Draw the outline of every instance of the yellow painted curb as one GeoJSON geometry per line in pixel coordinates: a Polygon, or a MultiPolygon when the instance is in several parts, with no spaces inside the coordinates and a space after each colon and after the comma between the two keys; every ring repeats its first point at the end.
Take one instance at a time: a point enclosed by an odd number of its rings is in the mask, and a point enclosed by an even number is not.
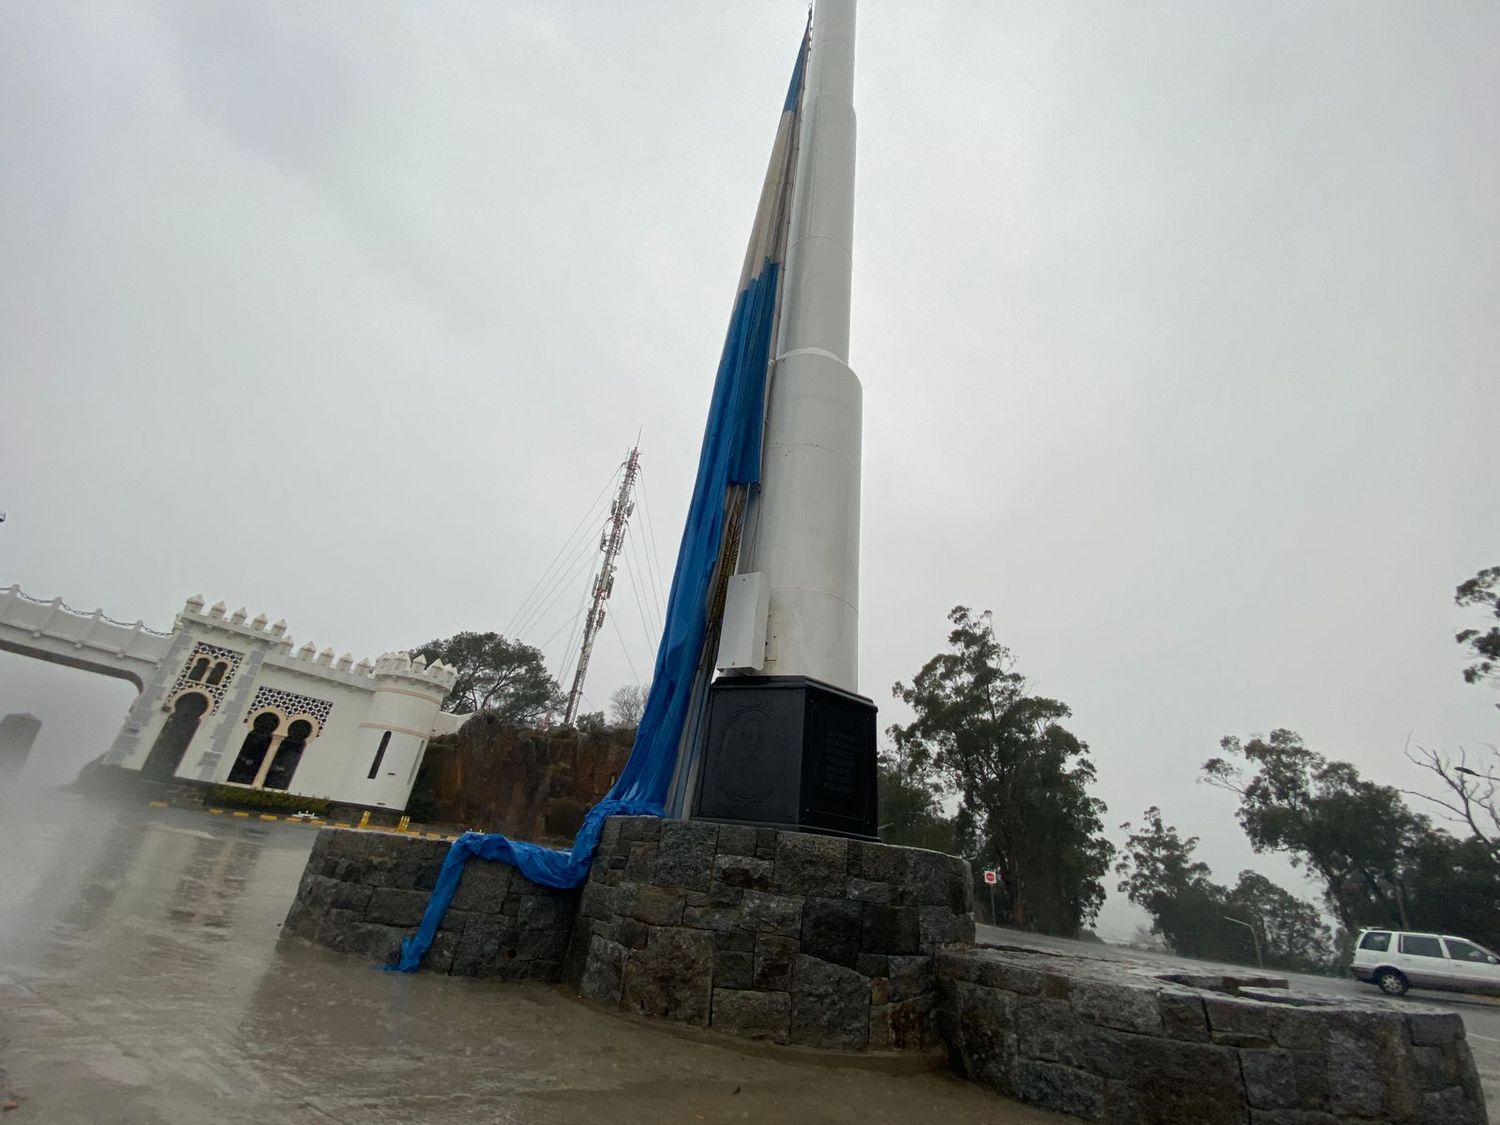
{"type": "MultiPolygon", "coordinates": [[[[319,827],[325,826],[345,830],[358,829],[362,826],[348,822],[328,820],[324,818],[262,813],[251,810],[226,809],[217,807],[206,807],[202,810],[213,817],[227,815],[242,819],[257,819],[263,822],[285,821],[319,827]]],[[[421,837],[451,842],[457,839],[455,835],[425,830],[424,826],[410,824],[408,819],[405,829],[399,822],[396,826],[363,825],[363,830],[383,833],[421,837]]],[[[151,801],[148,806],[155,808],[172,808],[169,802],[151,801]]]]}

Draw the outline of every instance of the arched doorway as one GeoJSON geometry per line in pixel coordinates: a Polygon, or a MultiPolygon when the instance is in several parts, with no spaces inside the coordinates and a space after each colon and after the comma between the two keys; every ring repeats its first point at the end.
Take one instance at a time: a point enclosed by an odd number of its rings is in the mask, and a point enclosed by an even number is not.
{"type": "Polygon", "coordinates": [[[201,718],[208,708],[210,700],[204,695],[195,691],[181,695],[174,704],[172,712],[157,737],[141,769],[142,776],[159,781],[171,781],[197,730],[201,718]]]}
{"type": "Polygon", "coordinates": [[[276,752],[263,784],[263,788],[271,790],[285,790],[289,788],[290,782],[312,733],[312,724],[303,718],[291,723],[285,736],[276,752]]]}
{"type": "Polygon", "coordinates": [[[280,722],[280,717],[273,712],[266,711],[256,717],[240,748],[227,779],[230,783],[250,785],[254,783],[263,760],[272,742],[273,736],[280,722]]]}

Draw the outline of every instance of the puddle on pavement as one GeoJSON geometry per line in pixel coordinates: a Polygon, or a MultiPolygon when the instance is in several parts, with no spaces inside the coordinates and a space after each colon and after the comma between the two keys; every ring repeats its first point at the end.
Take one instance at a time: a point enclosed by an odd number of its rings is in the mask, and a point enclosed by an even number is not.
{"type": "Polygon", "coordinates": [[[903,1073],[869,1061],[751,1046],[672,1031],[599,1010],[552,987],[389,973],[278,934],[315,833],[305,826],[224,821],[186,810],[154,809],[94,796],[49,792],[0,807],[0,1102],[13,1095],[21,1105],[6,1121],[162,1123],[301,1121],[432,1122],[464,1119],[545,1124],[604,1118],[615,1125],[669,1121],[772,1121],[846,1123],[1041,1123],[1067,1120],[1006,1101],[942,1072],[903,1073]]]}

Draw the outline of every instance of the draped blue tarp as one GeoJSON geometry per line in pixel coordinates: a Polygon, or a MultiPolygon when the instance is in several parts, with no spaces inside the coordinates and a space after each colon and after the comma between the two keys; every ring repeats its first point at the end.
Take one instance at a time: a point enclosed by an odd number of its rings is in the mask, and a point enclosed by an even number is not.
{"type": "Polygon", "coordinates": [[[395,970],[414,972],[434,938],[470,857],[513,864],[530,882],[554,888],[573,888],[585,881],[605,820],[612,815],[661,815],[694,698],[693,683],[702,665],[715,571],[725,538],[725,499],[729,488],[759,481],[766,382],[782,266],[784,219],[795,149],[794,141],[808,42],[803,35],[715,381],[694,487],[677,559],[649,695],[626,768],[610,791],[588,812],[571,848],[564,852],[494,834],[466,832],[450,846],[419,928],[403,941],[395,970]]]}

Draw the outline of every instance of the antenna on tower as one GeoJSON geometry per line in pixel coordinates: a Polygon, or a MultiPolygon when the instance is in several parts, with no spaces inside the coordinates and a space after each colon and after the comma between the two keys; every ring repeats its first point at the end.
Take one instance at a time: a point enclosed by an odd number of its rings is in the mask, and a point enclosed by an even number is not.
{"type": "Polygon", "coordinates": [[[592,601],[585,622],[577,665],[567,702],[563,723],[566,727],[573,725],[577,716],[594,641],[605,620],[605,604],[612,593],[617,559],[624,543],[628,520],[634,510],[633,492],[639,472],[639,443],[629,451],[619,490],[611,506],[609,519],[602,534],[600,548],[604,557],[594,584],[592,601]]]}

